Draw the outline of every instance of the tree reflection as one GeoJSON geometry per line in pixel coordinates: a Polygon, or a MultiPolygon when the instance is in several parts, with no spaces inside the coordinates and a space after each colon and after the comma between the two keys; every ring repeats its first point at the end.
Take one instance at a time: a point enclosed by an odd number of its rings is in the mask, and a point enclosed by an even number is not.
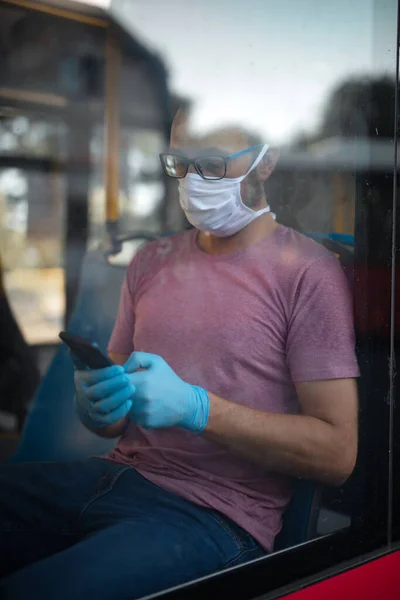
{"type": "Polygon", "coordinates": [[[300,134],[284,149],[278,170],[267,184],[270,201],[283,223],[304,231],[318,231],[322,233],[340,229],[345,233],[353,234],[356,194],[356,171],[364,174],[363,190],[357,190],[357,195],[363,204],[363,209],[373,212],[373,218],[369,219],[370,227],[377,229],[370,231],[370,243],[374,248],[374,252],[385,251],[381,244],[390,243],[392,188],[395,81],[387,76],[375,77],[364,76],[349,79],[337,85],[327,99],[320,125],[312,134],[300,134]]]}

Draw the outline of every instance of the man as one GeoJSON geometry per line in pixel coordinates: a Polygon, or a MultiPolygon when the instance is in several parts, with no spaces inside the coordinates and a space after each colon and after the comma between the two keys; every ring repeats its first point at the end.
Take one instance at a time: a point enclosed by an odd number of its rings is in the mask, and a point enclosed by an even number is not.
{"type": "Polygon", "coordinates": [[[128,267],[109,353],[116,365],[99,371],[76,370],[76,409],[85,426],[104,437],[121,437],[116,449],[105,458],[94,458],[82,464],[15,466],[4,467],[0,474],[2,547],[5,597],[76,598],[136,598],[269,553],[290,497],[290,476],[309,478],[328,484],[341,484],[352,472],[357,452],[357,396],[351,300],[337,259],[316,243],[274,222],[262,188],[279,158],[276,150],[253,143],[243,131],[225,130],[193,142],[188,138],[184,117],[178,114],[173,125],[170,151],[161,157],[166,174],[179,180],[180,203],[194,229],[145,246],[128,267]]]}

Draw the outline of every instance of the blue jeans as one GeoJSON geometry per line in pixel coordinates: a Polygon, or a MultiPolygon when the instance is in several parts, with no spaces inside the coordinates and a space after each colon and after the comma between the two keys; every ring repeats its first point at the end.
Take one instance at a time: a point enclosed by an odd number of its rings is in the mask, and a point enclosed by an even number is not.
{"type": "Polygon", "coordinates": [[[0,467],[0,597],[6,599],[76,600],[88,598],[121,600],[138,598],[262,556],[264,551],[247,532],[217,512],[199,507],[168,492],[149,482],[132,468],[100,459],[91,459],[80,463],[52,463],[8,464],[0,467]]]}

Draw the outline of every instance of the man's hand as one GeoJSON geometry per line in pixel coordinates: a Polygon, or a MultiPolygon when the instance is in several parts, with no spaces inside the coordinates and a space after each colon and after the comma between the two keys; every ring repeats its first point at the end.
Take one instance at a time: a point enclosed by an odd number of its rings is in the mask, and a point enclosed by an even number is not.
{"type": "Polygon", "coordinates": [[[129,415],[136,424],[148,429],[178,426],[189,430],[195,433],[201,433],[207,424],[209,412],[209,398],[205,389],[185,383],[160,356],[139,352],[134,352],[125,365],[125,370],[129,377],[131,383],[135,389],[132,408],[129,415]]]}
{"type": "Polygon", "coordinates": [[[122,366],[114,365],[103,369],[89,370],[75,370],[74,381],[76,390],[75,403],[75,408],[83,424],[92,430],[99,430],[116,424],[126,417],[132,406],[132,398],[135,390],[124,371],[122,366]]]}

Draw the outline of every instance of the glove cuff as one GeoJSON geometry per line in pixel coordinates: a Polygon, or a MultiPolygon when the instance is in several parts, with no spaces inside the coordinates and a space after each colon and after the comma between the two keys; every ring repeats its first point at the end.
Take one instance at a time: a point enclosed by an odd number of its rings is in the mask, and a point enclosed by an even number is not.
{"type": "Polygon", "coordinates": [[[196,434],[202,433],[206,426],[208,421],[210,409],[210,400],[207,391],[203,388],[191,385],[191,397],[189,403],[189,410],[187,411],[187,415],[181,425],[182,427],[191,431],[196,434]]]}
{"type": "Polygon", "coordinates": [[[95,429],[99,429],[103,428],[107,424],[100,423],[94,420],[87,411],[84,406],[79,400],[78,394],[75,394],[74,399],[74,407],[77,414],[82,423],[88,428],[92,430],[95,429]]]}

